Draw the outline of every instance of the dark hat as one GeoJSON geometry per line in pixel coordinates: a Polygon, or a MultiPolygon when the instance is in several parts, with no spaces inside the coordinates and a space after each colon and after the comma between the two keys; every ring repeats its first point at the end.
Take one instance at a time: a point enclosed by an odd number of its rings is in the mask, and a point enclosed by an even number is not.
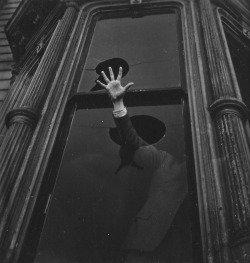
{"type": "MultiPolygon", "coordinates": [[[[130,118],[133,126],[137,133],[146,143],[150,144],[154,144],[164,137],[166,130],[165,124],[163,122],[156,118],[148,115],[135,115],[130,118]]],[[[123,145],[122,144],[117,128],[110,128],[109,133],[109,134],[111,138],[116,144],[121,145],[123,145]]]]}
{"type": "Polygon", "coordinates": [[[113,71],[115,78],[117,77],[119,72],[119,68],[122,67],[123,71],[122,72],[122,77],[123,77],[127,74],[129,70],[129,66],[127,62],[123,59],[119,58],[113,58],[104,61],[98,64],[95,70],[96,70],[96,72],[99,76],[96,82],[95,86],[92,89],[91,87],[91,91],[96,91],[105,89],[97,82],[98,79],[101,83],[106,83],[101,73],[103,71],[105,72],[106,76],[110,79],[109,67],[111,67],[113,71]]]}
{"type": "Polygon", "coordinates": [[[123,68],[123,72],[122,76],[124,77],[128,72],[129,70],[129,66],[127,62],[124,59],[120,58],[113,58],[104,61],[98,64],[96,68],[96,73],[99,75],[101,75],[101,73],[103,70],[108,77],[109,77],[109,67],[111,67],[115,76],[116,77],[117,77],[119,70],[120,66],[121,67],[123,68]]]}

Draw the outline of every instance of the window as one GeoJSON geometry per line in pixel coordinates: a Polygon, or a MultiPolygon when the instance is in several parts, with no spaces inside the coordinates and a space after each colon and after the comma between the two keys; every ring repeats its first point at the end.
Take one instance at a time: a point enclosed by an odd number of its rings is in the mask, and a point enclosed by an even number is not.
{"type": "MultiPolygon", "coordinates": [[[[113,17],[97,17],[86,61],[76,94],[71,98],[66,112],[64,125],[48,170],[49,178],[46,183],[55,185],[44,205],[46,217],[35,256],[35,263],[56,262],[119,262],[130,259],[151,262],[155,260],[162,262],[195,262],[195,248],[197,240],[193,234],[193,225],[195,221],[191,222],[190,199],[187,190],[189,181],[194,179],[190,146],[189,126],[187,118],[188,111],[182,65],[183,63],[178,11],[168,9],[166,13],[158,14],[127,14],[120,18],[113,17]],[[147,144],[131,152],[121,144],[117,138],[112,112],[112,105],[107,95],[95,81],[101,78],[100,71],[104,64],[111,63],[114,71],[121,65],[124,69],[123,84],[132,81],[136,83],[126,95],[125,102],[134,127],[147,144]],[[171,178],[170,165],[162,160],[156,168],[147,167],[151,161],[145,162],[143,157],[137,161],[136,156],[140,150],[146,150],[151,149],[167,161],[173,158],[178,176],[174,177],[174,181],[167,180],[168,187],[156,181],[157,175],[164,179],[171,178]],[[145,240],[144,249],[134,249],[133,232],[139,220],[152,220],[153,227],[158,228],[159,239],[152,230],[152,235],[140,236],[139,247],[145,240]],[[151,202],[152,191],[158,200],[150,207],[168,215],[162,221],[159,213],[144,213],[146,204],[151,202]],[[165,200],[160,196],[164,191],[168,194],[175,188],[180,189],[165,200]],[[153,189],[155,181],[161,189],[153,189]],[[178,183],[175,182],[177,178],[181,178],[178,183]],[[170,155],[174,157],[164,158],[170,155]]],[[[197,261],[202,262],[200,257],[197,261]]]]}

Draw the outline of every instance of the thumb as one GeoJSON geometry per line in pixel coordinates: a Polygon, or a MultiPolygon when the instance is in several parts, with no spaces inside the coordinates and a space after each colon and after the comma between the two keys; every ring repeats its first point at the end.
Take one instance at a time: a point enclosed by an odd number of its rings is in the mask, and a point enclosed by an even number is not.
{"type": "Polygon", "coordinates": [[[132,82],[128,83],[124,88],[125,92],[126,91],[135,84],[132,82]]]}

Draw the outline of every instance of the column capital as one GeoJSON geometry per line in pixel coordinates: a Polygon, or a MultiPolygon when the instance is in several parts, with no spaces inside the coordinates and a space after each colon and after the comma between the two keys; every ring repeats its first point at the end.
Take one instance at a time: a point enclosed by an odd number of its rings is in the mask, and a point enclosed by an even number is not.
{"type": "Polygon", "coordinates": [[[33,129],[35,128],[39,119],[39,115],[37,111],[33,108],[29,107],[20,107],[22,108],[17,108],[12,110],[6,115],[5,122],[7,127],[9,127],[14,123],[24,123],[31,127],[33,129]]]}
{"type": "Polygon", "coordinates": [[[246,105],[243,102],[236,98],[230,97],[226,97],[218,99],[211,104],[209,108],[211,115],[216,119],[225,114],[232,114],[236,115],[242,119],[244,122],[247,118],[248,114],[248,109],[246,105]]]}

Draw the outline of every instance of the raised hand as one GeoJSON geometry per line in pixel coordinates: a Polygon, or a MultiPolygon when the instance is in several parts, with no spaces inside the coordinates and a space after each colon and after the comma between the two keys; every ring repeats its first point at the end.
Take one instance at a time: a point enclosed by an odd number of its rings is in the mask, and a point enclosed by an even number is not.
{"type": "Polygon", "coordinates": [[[106,89],[111,98],[111,99],[114,103],[122,99],[126,93],[127,91],[134,83],[130,82],[124,88],[121,84],[122,71],[122,67],[119,68],[119,72],[117,78],[118,79],[115,79],[113,71],[111,67],[109,67],[110,76],[111,80],[110,81],[103,70],[101,73],[102,75],[107,84],[105,84],[97,80],[98,83],[106,89]]]}

